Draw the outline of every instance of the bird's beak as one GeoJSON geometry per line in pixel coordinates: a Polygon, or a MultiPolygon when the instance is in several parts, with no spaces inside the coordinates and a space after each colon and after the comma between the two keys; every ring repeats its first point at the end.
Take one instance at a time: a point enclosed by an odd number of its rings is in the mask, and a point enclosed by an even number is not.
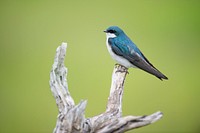
{"type": "Polygon", "coordinates": [[[103,32],[107,33],[107,31],[105,29],[103,32]]]}

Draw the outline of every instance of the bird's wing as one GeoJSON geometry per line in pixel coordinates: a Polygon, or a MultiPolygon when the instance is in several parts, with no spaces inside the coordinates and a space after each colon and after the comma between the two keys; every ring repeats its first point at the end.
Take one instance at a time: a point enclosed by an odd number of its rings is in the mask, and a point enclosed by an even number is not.
{"type": "Polygon", "coordinates": [[[163,80],[161,79],[166,79],[168,78],[164,75],[151,64],[143,54],[142,54],[139,50],[140,54],[136,52],[133,48],[130,47],[130,45],[124,45],[120,43],[112,43],[111,48],[115,54],[116,54],[120,56],[122,56],[135,66],[149,73],[154,75],[160,79],[163,80]]]}
{"type": "Polygon", "coordinates": [[[114,41],[114,39],[110,38],[112,39],[108,39],[108,43],[110,44],[112,50],[116,55],[123,56],[124,54],[128,54],[129,52],[129,48],[127,47],[128,46],[123,43],[119,43],[114,41]]]}

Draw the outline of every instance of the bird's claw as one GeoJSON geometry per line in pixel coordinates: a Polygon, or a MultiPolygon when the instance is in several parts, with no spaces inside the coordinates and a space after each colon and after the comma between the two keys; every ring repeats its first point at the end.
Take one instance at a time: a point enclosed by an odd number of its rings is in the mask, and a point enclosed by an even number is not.
{"type": "Polygon", "coordinates": [[[124,66],[120,64],[115,64],[115,67],[120,67],[122,69],[115,71],[118,72],[127,72],[125,73],[129,74],[128,70],[129,69],[124,66]]]}

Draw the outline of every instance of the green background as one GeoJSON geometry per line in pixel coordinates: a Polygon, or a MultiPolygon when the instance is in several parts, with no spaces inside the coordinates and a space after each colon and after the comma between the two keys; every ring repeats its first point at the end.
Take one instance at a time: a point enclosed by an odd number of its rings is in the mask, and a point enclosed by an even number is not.
{"type": "Polygon", "coordinates": [[[196,0],[130,0],[124,1],[120,0],[90,1],[85,0],[73,2],[65,0],[50,1],[38,0],[31,1],[27,0],[1,0],[0,3],[0,107],[0,132],[5,133],[31,133],[40,132],[38,133],[52,132],[55,126],[58,112],[55,102],[49,87],[49,75],[54,58],[56,48],[63,42],[68,42],[67,56],[65,61],[69,71],[68,78],[69,89],[76,103],[83,99],[87,99],[86,117],[91,117],[100,113],[105,110],[110,87],[112,71],[115,63],[111,58],[107,50],[105,40],[105,35],[102,31],[112,25],[117,25],[122,28],[137,45],[149,60],[162,72],[168,76],[169,81],[161,81],[154,77],[138,69],[129,69],[129,74],[125,82],[125,87],[123,99],[123,115],[147,115],[160,110],[164,113],[164,117],[159,121],[149,126],[134,130],[135,133],[199,133],[200,117],[200,84],[199,80],[200,54],[200,2],[196,0]]]}

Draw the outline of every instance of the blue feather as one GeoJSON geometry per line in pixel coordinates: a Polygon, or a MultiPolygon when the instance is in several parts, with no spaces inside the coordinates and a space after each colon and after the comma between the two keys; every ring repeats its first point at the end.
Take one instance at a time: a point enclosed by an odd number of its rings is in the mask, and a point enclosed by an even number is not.
{"type": "Polygon", "coordinates": [[[115,26],[111,26],[105,31],[107,34],[107,38],[108,44],[107,46],[110,53],[113,59],[114,59],[122,65],[126,66],[127,67],[135,67],[135,66],[149,73],[154,75],[160,79],[169,79],[164,75],[150,63],[144,55],[139,49],[119,27],[115,26]]]}

